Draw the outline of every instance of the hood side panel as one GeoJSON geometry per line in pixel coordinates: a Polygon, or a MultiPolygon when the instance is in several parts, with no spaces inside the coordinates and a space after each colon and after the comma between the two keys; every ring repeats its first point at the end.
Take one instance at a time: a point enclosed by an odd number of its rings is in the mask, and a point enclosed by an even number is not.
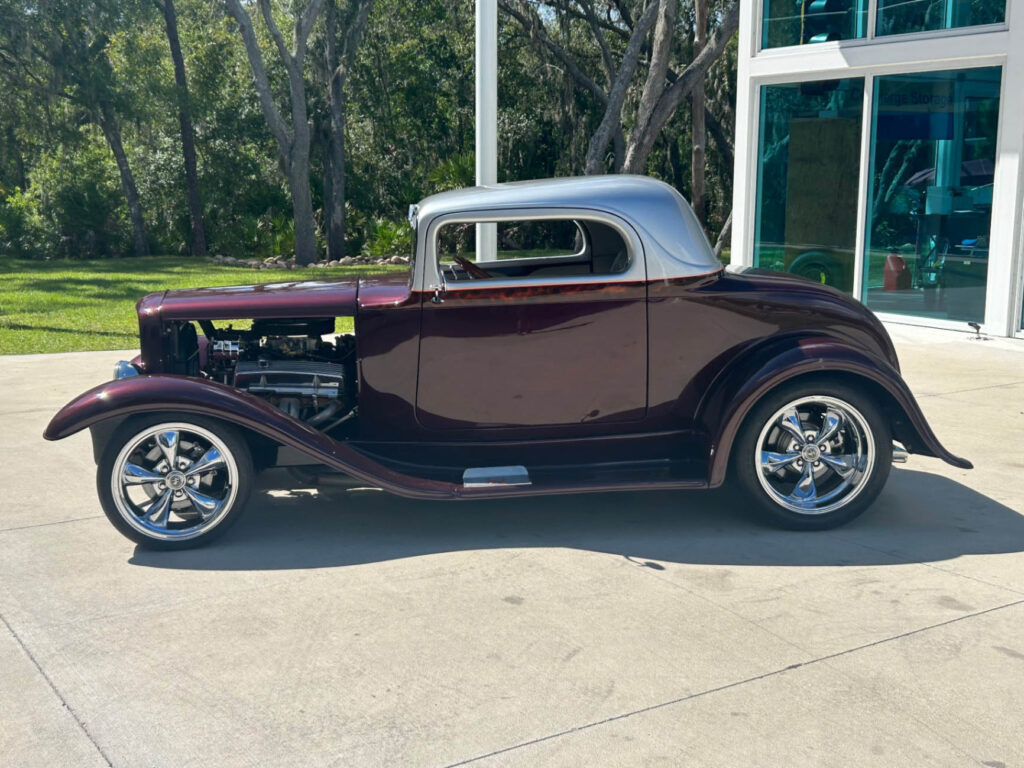
{"type": "Polygon", "coordinates": [[[291,317],[334,317],[355,315],[357,302],[358,282],[355,278],[327,281],[311,281],[166,291],[156,310],[164,320],[269,319],[291,317]]]}

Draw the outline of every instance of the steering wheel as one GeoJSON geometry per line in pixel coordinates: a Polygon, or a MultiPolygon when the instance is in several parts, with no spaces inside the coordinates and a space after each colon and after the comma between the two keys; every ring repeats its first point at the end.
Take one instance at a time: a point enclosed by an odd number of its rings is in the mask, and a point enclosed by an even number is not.
{"type": "Polygon", "coordinates": [[[478,279],[488,279],[492,277],[490,273],[473,262],[459,255],[453,255],[453,260],[469,274],[471,278],[478,279]]]}

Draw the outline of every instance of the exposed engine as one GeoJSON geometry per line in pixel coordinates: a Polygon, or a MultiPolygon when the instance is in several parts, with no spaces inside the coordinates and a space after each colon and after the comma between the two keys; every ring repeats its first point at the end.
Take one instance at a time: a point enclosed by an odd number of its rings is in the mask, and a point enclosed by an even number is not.
{"type": "Polygon", "coordinates": [[[324,431],[330,431],[351,419],[355,414],[357,385],[356,372],[355,337],[349,334],[335,336],[330,340],[323,339],[334,331],[334,320],[328,319],[255,320],[250,330],[237,330],[231,327],[215,328],[209,322],[200,324],[208,340],[203,371],[208,377],[263,398],[290,415],[324,431]]]}

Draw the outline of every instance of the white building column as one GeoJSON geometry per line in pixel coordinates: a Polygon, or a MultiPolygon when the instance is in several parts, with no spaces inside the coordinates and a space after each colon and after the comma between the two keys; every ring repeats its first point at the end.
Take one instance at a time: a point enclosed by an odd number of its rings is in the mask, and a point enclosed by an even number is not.
{"type": "Polygon", "coordinates": [[[1024,300],[1024,155],[1024,19],[1020,18],[1023,7],[1012,7],[1008,1],[1007,12],[1011,22],[1010,38],[1002,74],[1002,83],[989,244],[990,248],[986,296],[985,329],[991,334],[1024,336],[1021,330],[1021,307],[1024,300]]]}
{"type": "MultiPolygon", "coordinates": [[[[497,180],[497,30],[498,25],[497,0],[476,0],[475,35],[475,173],[477,186],[496,184],[497,180]]],[[[482,261],[496,258],[497,236],[495,224],[476,224],[476,261],[482,261]]]]}
{"type": "Polygon", "coordinates": [[[751,80],[750,63],[757,50],[759,37],[758,21],[760,12],[757,2],[741,2],[739,26],[737,73],[736,124],[734,143],[734,175],[730,264],[749,266],[753,263],[753,240],[754,210],[756,206],[757,178],[758,87],[751,80]]]}

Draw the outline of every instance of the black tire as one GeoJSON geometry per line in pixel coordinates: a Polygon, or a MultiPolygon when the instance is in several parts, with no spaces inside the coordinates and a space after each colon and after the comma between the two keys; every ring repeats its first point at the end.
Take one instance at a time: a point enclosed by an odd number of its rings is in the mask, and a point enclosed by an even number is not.
{"type": "Polygon", "coordinates": [[[766,395],[747,416],[731,452],[732,474],[743,494],[766,521],[778,527],[794,530],[825,530],[840,526],[859,516],[874,502],[888,478],[892,459],[892,441],[889,423],[875,400],[847,383],[827,378],[815,378],[784,385],[766,395]],[[780,425],[784,419],[780,415],[789,406],[795,406],[803,435],[825,433],[829,411],[840,414],[846,426],[837,430],[834,440],[826,440],[824,450],[812,439],[801,449],[792,432],[780,425]],[[816,455],[821,456],[816,463],[805,460],[816,455]],[[793,483],[791,493],[785,490],[793,483]]]}
{"type": "MultiPolygon", "coordinates": [[[[104,513],[117,530],[129,539],[146,548],[156,550],[182,550],[204,545],[222,536],[241,516],[253,486],[254,474],[251,452],[246,442],[235,428],[221,421],[191,414],[155,413],[129,419],[116,430],[103,450],[97,469],[97,490],[104,513]],[[190,487],[174,493],[170,488],[180,480],[173,477],[173,482],[126,484],[120,482],[115,492],[114,473],[125,476],[122,464],[134,457],[144,457],[143,449],[149,445],[148,455],[158,457],[148,462],[153,466],[141,467],[155,477],[161,474],[160,463],[167,460],[155,437],[142,437],[160,425],[169,425],[163,433],[178,432],[174,449],[176,459],[179,447],[207,457],[211,455],[206,448],[215,448],[218,454],[227,454],[221,463],[204,472],[193,456],[190,467],[169,474],[182,476],[190,487]],[[143,510],[144,496],[156,502],[166,496],[170,508],[164,528],[154,525],[143,510]],[[224,502],[205,519],[200,511],[202,505],[192,503],[193,494],[198,501],[224,502]],[[133,444],[141,445],[136,451],[128,452],[133,444]],[[187,475],[196,471],[194,478],[187,475]]],[[[130,462],[133,474],[141,465],[137,462],[130,462]]],[[[189,461],[188,454],[182,453],[179,462],[189,461]]]]}

